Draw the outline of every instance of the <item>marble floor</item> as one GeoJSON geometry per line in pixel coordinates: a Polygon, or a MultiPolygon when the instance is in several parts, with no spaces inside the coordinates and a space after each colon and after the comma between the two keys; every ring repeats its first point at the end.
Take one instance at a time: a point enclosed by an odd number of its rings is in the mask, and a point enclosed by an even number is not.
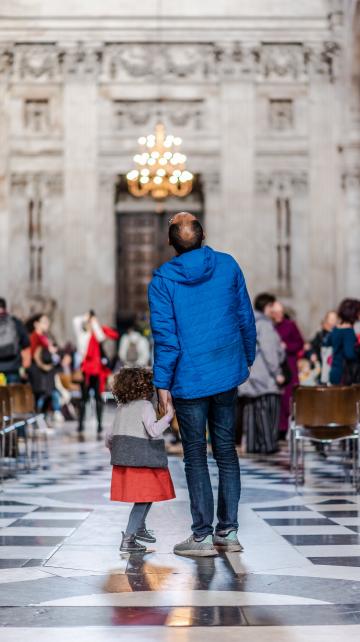
{"type": "MultiPolygon", "coordinates": [[[[156,531],[158,541],[146,555],[119,555],[118,548],[121,532],[127,521],[129,505],[111,503],[108,498],[110,474],[109,457],[104,445],[95,441],[95,429],[90,421],[87,430],[87,442],[78,444],[75,439],[75,427],[70,424],[51,439],[49,460],[38,470],[4,482],[0,496],[0,639],[4,642],[19,640],[60,642],[147,641],[194,642],[219,639],[263,642],[340,641],[345,637],[350,642],[360,639],[360,503],[344,475],[340,458],[333,452],[326,462],[314,453],[309,455],[306,486],[297,495],[289,472],[286,446],[278,455],[267,458],[241,458],[243,494],[239,511],[240,539],[245,548],[243,553],[224,554],[216,558],[190,559],[172,555],[173,544],[189,535],[190,522],[189,504],[181,457],[172,454],[170,466],[177,493],[176,500],[153,505],[147,524],[156,531]]],[[[209,463],[215,493],[217,485],[215,464],[210,456],[209,463]]]]}

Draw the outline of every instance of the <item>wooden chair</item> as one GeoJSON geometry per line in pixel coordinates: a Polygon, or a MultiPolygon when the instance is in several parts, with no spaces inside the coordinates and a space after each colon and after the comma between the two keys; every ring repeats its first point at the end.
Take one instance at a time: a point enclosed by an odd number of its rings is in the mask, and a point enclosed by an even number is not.
{"type": "Polygon", "coordinates": [[[26,427],[29,431],[31,442],[31,461],[35,460],[39,465],[42,454],[48,455],[48,448],[47,427],[43,413],[36,413],[35,401],[31,386],[28,384],[11,384],[8,386],[10,394],[12,407],[12,416],[15,421],[21,421],[25,422],[26,427]],[[40,449],[40,438],[41,436],[44,444],[44,453],[40,449]]]}
{"type": "Polygon", "coordinates": [[[11,414],[11,397],[7,386],[0,386],[0,478],[2,483],[4,476],[5,465],[7,464],[11,473],[11,465],[14,464],[14,475],[16,476],[18,460],[18,430],[23,429],[24,427],[24,422],[13,422],[11,414]]]}
{"type": "Polygon", "coordinates": [[[347,440],[348,444],[352,440],[353,486],[359,491],[358,468],[359,438],[359,407],[360,399],[353,387],[338,386],[328,387],[319,386],[311,387],[299,387],[294,391],[293,412],[293,418],[290,427],[290,444],[292,469],[295,475],[295,484],[297,489],[299,481],[299,449],[300,454],[303,484],[305,479],[305,458],[304,443],[308,441],[329,444],[335,441],[347,440]]]}

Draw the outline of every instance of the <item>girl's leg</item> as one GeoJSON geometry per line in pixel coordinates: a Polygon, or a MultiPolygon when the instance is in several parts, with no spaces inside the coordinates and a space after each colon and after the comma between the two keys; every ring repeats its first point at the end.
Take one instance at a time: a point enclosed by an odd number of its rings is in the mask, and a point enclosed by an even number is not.
{"type": "Polygon", "coordinates": [[[146,524],[145,524],[148,513],[153,503],[149,502],[145,510],[142,523],[141,522],[140,528],[146,528],[146,524]]]}
{"type": "Polygon", "coordinates": [[[128,524],[125,533],[125,538],[135,534],[137,530],[144,527],[145,519],[148,512],[151,506],[151,503],[135,503],[130,513],[128,524]]]}

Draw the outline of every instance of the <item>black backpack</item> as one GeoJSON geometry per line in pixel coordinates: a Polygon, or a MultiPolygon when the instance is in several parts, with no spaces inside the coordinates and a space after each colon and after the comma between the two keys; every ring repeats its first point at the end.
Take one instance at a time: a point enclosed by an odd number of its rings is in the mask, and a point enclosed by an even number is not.
{"type": "Polygon", "coordinates": [[[0,319],[0,360],[9,360],[14,359],[18,355],[19,351],[19,339],[15,321],[11,316],[7,315],[0,319]]]}

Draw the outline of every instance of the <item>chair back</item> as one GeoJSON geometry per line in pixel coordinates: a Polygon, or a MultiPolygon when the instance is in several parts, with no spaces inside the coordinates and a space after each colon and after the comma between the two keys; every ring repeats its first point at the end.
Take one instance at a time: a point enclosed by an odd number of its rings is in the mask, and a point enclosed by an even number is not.
{"type": "Polygon", "coordinates": [[[294,417],[296,425],[302,426],[310,431],[316,436],[322,439],[332,439],[342,437],[351,434],[358,423],[358,410],[359,404],[356,396],[356,392],[353,387],[339,386],[326,387],[318,386],[313,387],[299,386],[294,393],[294,417]]]}
{"type": "Polygon", "coordinates": [[[11,419],[12,412],[10,392],[8,386],[0,386],[0,413],[4,419],[4,417],[6,417],[11,419]]]}
{"type": "Polygon", "coordinates": [[[30,414],[35,412],[34,396],[30,384],[10,384],[8,387],[10,393],[11,401],[12,412],[17,415],[30,414]]]}

